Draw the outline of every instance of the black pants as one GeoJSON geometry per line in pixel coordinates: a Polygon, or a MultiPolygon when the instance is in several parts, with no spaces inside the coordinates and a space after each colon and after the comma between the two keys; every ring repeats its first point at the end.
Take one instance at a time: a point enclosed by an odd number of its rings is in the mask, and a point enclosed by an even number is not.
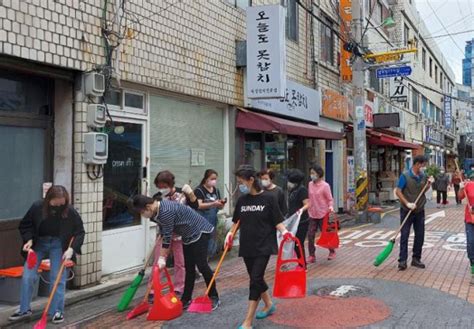
{"type": "MultiPolygon", "coordinates": [[[[307,234],[309,226],[309,220],[306,220],[308,221],[299,224],[296,234],[296,236],[299,240],[300,241],[303,253],[303,257],[305,266],[306,266],[306,260],[305,253],[304,244],[307,234]]],[[[297,256],[300,257],[300,254],[299,249],[295,243],[295,251],[297,256]]]]}
{"type": "Polygon", "coordinates": [[[437,190],[437,204],[440,204],[441,198],[442,196],[443,203],[441,204],[446,205],[447,203],[447,191],[441,191],[437,190]]]}
{"type": "MultiPolygon", "coordinates": [[[[424,243],[425,225],[425,215],[424,210],[417,213],[412,213],[403,227],[401,231],[400,248],[399,262],[403,261],[407,261],[408,255],[408,243],[411,227],[413,225],[415,235],[414,238],[413,253],[412,258],[421,259],[422,253],[422,248],[424,243]]],[[[400,214],[400,220],[402,223],[404,219],[408,212],[408,211],[401,207],[400,214]]]]}
{"type": "Polygon", "coordinates": [[[268,290],[268,286],[264,280],[264,276],[268,262],[269,262],[270,256],[260,256],[256,257],[244,257],[244,260],[250,280],[249,293],[249,300],[256,301],[260,300],[260,295],[268,290]]]}
{"type": "Polygon", "coordinates": [[[461,204],[461,200],[458,197],[458,193],[460,189],[460,188],[459,184],[454,184],[455,197],[456,203],[457,204],[461,204]]]}
{"type": "MultiPolygon", "coordinates": [[[[183,245],[183,249],[185,265],[185,282],[184,291],[181,299],[184,302],[191,300],[195,282],[196,271],[195,270],[196,266],[204,278],[207,286],[208,286],[213,276],[213,272],[209,266],[207,259],[208,244],[210,236],[209,234],[202,234],[200,239],[193,243],[188,245],[183,245]]],[[[209,294],[210,297],[219,297],[214,282],[209,294]]]]}

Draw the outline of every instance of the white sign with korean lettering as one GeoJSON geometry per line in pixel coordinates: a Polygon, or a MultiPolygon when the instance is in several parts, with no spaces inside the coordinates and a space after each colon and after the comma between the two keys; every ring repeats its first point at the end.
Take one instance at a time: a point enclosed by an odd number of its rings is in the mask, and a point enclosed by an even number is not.
{"type": "Polygon", "coordinates": [[[285,96],[286,80],[286,54],[285,31],[285,19],[284,8],[279,5],[271,5],[267,6],[255,6],[247,7],[247,83],[247,94],[248,98],[281,98],[285,96]]]}
{"type": "Polygon", "coordinates": [[[318,90],[312,89],[305,86],[287,79],[285,95],[282,99],[251,99],[247,97],[246,102],[246,107],[249,107],[283,115],[318,123],[320,118],[321,104],[321,92],[318,90]]]}
{"type": "Polygon", "coordinates": [[[408,87],[403,77],[394,77],[390,79],[390,99],[394,101],[401,102],[407,102],[408,98],[408,87]]]}

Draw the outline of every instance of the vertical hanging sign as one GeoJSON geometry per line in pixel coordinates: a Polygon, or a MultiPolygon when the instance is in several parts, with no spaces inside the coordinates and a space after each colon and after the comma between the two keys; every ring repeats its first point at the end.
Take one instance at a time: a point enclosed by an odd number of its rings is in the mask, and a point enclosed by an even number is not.
{"type": "Polygon", "coordinates": [[[269,5],[267,6],[255,6],[247,7],[247,18],[246,22],[247,30],[247,97],[251,99],[254,98],[281,98],[285,96],[286,86],[286,54],[285,31],[285,20],[284,9],[279,5],[269,5]]]}
{"type": "MultiPolygon", "coordinates": [[[[340,0],[340,14],[341,18],[340,31],[341,35],[348,35],[350,30],[351,20],[352,22],[351,4],[352,0],[340,0]]],[[[340,57],[340,75],[343,82],[350,83],[352,80],[352,69],[350,63],[351,53],[344,49],[344,42],[341,42],[340,57]]]]}

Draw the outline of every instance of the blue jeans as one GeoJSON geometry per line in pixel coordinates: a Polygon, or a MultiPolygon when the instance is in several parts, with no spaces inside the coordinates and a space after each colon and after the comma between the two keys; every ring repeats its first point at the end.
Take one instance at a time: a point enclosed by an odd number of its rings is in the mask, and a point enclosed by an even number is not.
{"type": "Polygon", "coordinates": [[[209,241],[207,254],[210,258],[211,257],[215,256],[217,252],[217,245],[216,241],[217,237],[217,230],[218,216],[217,218],[218,209],[216,208],[210,208],[212,209],[203,210],[199,210],[199,213],[214,227],[214,231],[211,233],[209,241]]]}
{"type": "MultiPolygon", "coordinates": [[[[61,240],[56,237],[39,237],[35,242],[34,249],[38,259],[36,266],[32,269],[29,270],[25,261],[22,279],[20,302],[20,312],[25,312],[31,309],[30,305],[35,284],[38,280],[38,268],[41,263],[41,261],[49,256],[51,264],[50,269],[50,291],[51,291],[61,265],[63,253],[61,240]]],[[[65,285],[69,270],[65,269],[62,276],[55,294],[49,309],[48,315],[51,316],[56,312],[64,312],[65,285]]]]}
{"type": "Polygon", "coordinates": [[[471,266],[474,266],[474,224],[469,223],[465,223],[467,248],[467,255],[471,266]]]}
{"type": "MultiPolygon", "coordinates": [[[[408,243],[411,227],[413,225],[415,237],[414,238],[413,253],[412,258],[421,259],[422,253],[422,248],[424,243],[425,225],[425,214],[424,210],[417,213],[412,213],[401,230],[400,247],[399,262],[407,261],[408,255],[408,243]]],[[[401,207],[400,212],[400,220],[402,223],[404,219],[408,212],[408,211],[401,207]]]]}

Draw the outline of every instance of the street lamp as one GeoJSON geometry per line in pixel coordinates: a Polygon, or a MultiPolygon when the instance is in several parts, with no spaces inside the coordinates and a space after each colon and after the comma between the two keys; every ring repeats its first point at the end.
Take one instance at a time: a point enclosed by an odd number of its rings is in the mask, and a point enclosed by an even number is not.
{"type": "Polygon", "coordinates": [[[382,27],[388,30],[392,30],[396,25],[395,21],[394,21],[393,17],[390,16],[383,20],[383,21],[380,25],[368,28],[369,29],[377,29],[381,27],[382,27]]]}

